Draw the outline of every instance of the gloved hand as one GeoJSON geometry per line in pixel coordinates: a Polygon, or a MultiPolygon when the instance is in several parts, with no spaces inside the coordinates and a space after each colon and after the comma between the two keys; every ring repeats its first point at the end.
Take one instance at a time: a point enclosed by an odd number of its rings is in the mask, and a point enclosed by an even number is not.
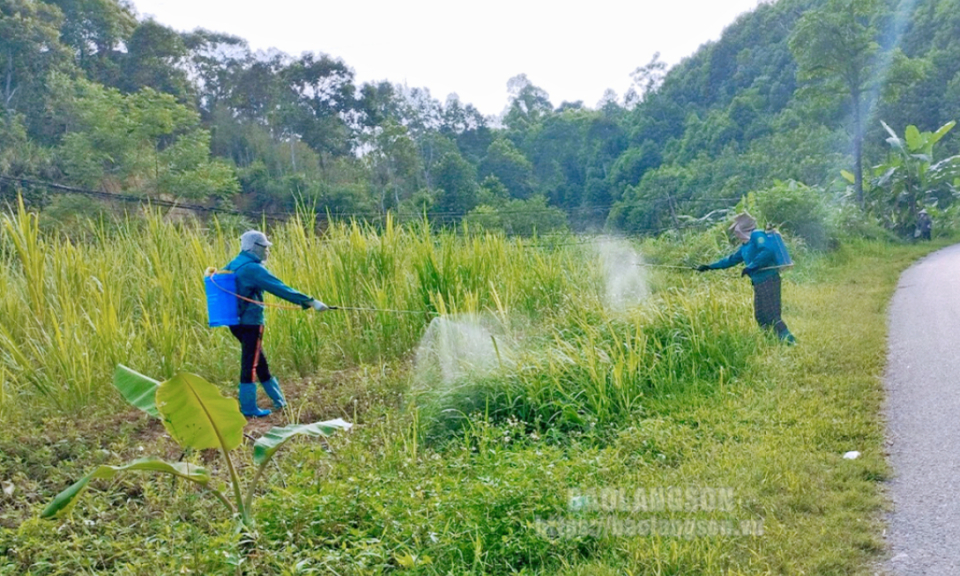
{"type": "Polygon", "coordinates": [[[329,310],[329,306],[318,300],[314,299],[308,305],[318,312],[323,312],[329,310]]]}
{"type": "Polygon", "coordinates": [[[700,264],[702,265],[697,266],[696,270],[701,273],[710,270],[710,269],[709,265],[705,264],[700,264]]]}

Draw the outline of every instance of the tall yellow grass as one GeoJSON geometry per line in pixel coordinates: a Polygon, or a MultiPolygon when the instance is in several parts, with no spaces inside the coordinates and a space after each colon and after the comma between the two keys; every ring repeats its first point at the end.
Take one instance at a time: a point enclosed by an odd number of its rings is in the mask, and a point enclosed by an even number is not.
{"type": "MultiPolygon", "coordinates": [[[[117,362],[162,379],[182,370],[195,371],[225,385],[232,384],[238,367],[238,346],[225,329],[207,329],[202,273],[209,266],[222,267],[238,253],[237,231],[226,232],[215,222],[207,226],[194,222],[171,222],[155,211],[115,223],[90,223],[82,241],[41,232],[37,216],[21,207],[14,213],[0,217],[0,370],[7,371],[6,404],[12,394],[67,410],[98,400],[117,362]]],[[[496,234],[436,233],[427,225],[397,226],[390,219],[379,229],[355,223],[335,223],[319,235],[306,218],[289,221],[269,231],[276,246],[267,267],[288,284],[331,305],[423,311],[419,314],[332,311],[323,314],[268,309],[266,345],[274,370],[284,374],[307,374],[321,366],[334,368],[401,357],[412,350],[435,311],[468,312],[499,308],[546,315],[581,293],[592,280],[583,260],[571,250],[539,250],[496,234]]]]}

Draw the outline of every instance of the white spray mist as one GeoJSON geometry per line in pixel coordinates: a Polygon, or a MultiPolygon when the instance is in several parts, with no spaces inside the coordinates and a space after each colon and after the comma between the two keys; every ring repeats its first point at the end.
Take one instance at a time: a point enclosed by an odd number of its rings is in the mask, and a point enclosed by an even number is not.
{"type": "Polygon", "coordinates": [[[423,385],[438,384],[449,386],[466,377],[482,377],[490,375],[511,359],[513,346],[510,340],[498,329],[495,321],[476,314],[461,314],[455,316],[439,317],[432,320],[420,342],[416,353],[415,366],[416,379],[423,385]]]}
{"type": "Polygon", "coordinates": [[[627,241],[610,238],[604,238],[597,243],[596,248],[604,280],[604,303],[608,309],[616,311],[623,311],[638,304],[649,296],[650,291],[647,279],[647,273],[642,256],[627,241]]]}

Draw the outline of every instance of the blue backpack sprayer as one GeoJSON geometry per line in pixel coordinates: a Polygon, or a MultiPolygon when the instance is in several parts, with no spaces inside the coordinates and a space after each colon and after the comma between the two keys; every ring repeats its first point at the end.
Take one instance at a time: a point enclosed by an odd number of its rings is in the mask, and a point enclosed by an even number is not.
{"type": "Polygon", "coordinates": [[[236,292],[236,276],[230,271],[219,271],[211,268],[206,271],[204,280],[208,315],[208,327],[230,326],[239,324],[238,306],[239,302],[236,292]]]}
{"type": "Polygon", "coordinates": [[[765,232],[769,247],[773,252],[775,256],[775,264],[774,268],[781,269],[789,268],[794,265],[781,235],[775,228],[768,228],[765,232]]]}

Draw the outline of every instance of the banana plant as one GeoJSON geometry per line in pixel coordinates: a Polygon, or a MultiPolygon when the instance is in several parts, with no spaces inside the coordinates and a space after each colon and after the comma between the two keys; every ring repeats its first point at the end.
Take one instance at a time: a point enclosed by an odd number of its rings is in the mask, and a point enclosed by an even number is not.
{"type": "MultiPolygon", "coordinates": [[[[914,125],[907,126],[901,138],[890,126],[881,121],[882,126],[889,136],[886,140],[890,147],[890,151],[885,162],[873,167],[867,194],[867,208],[882,220],[885,226],[907,236],[916,224],[918,211],[925,206],[934,206],[944,209],[957,199],[960,181],[960,156],[953,156],[935,162],[934,147],[956,125],[955,121],[948,122],[933,132],[922,132],[914,125]]],[[[849,182],[853,183],[853,175],[843,171],[842,176],[849,182]]]]}
{"type": "Polygon", "coordinates": [[[181,447],[197,450],[219,449],[228,469],[232,498],[212,485],[210,473],[205,469],[189,463],[164,461],[154,458],[142,458],[121,466],[101,465],[57,495],[41,514],[41,518],[58,518],[68,513],[93,479],[111,479],[120,473],[128,471],[148,471],[172,475],[194,483],[217,498],[233,515],[237,515],[246,526],[253,527],[251,509],[257,486],[268,464],[282,445],[295,436],[325,437],[339,430],[348,430],[352,425],[341,419],[306,424],[272,428],[254,443],[253,460],[256,470],[245,491],[230,453],[242,444],[245,420],[235,399],[224,397],[215,386],[198,376],[183,372],[162,383],[134,371],[122,365],[117,365],[112,383],[130,404],[150,415],[159,418],[170,435],[181,447]]]}

